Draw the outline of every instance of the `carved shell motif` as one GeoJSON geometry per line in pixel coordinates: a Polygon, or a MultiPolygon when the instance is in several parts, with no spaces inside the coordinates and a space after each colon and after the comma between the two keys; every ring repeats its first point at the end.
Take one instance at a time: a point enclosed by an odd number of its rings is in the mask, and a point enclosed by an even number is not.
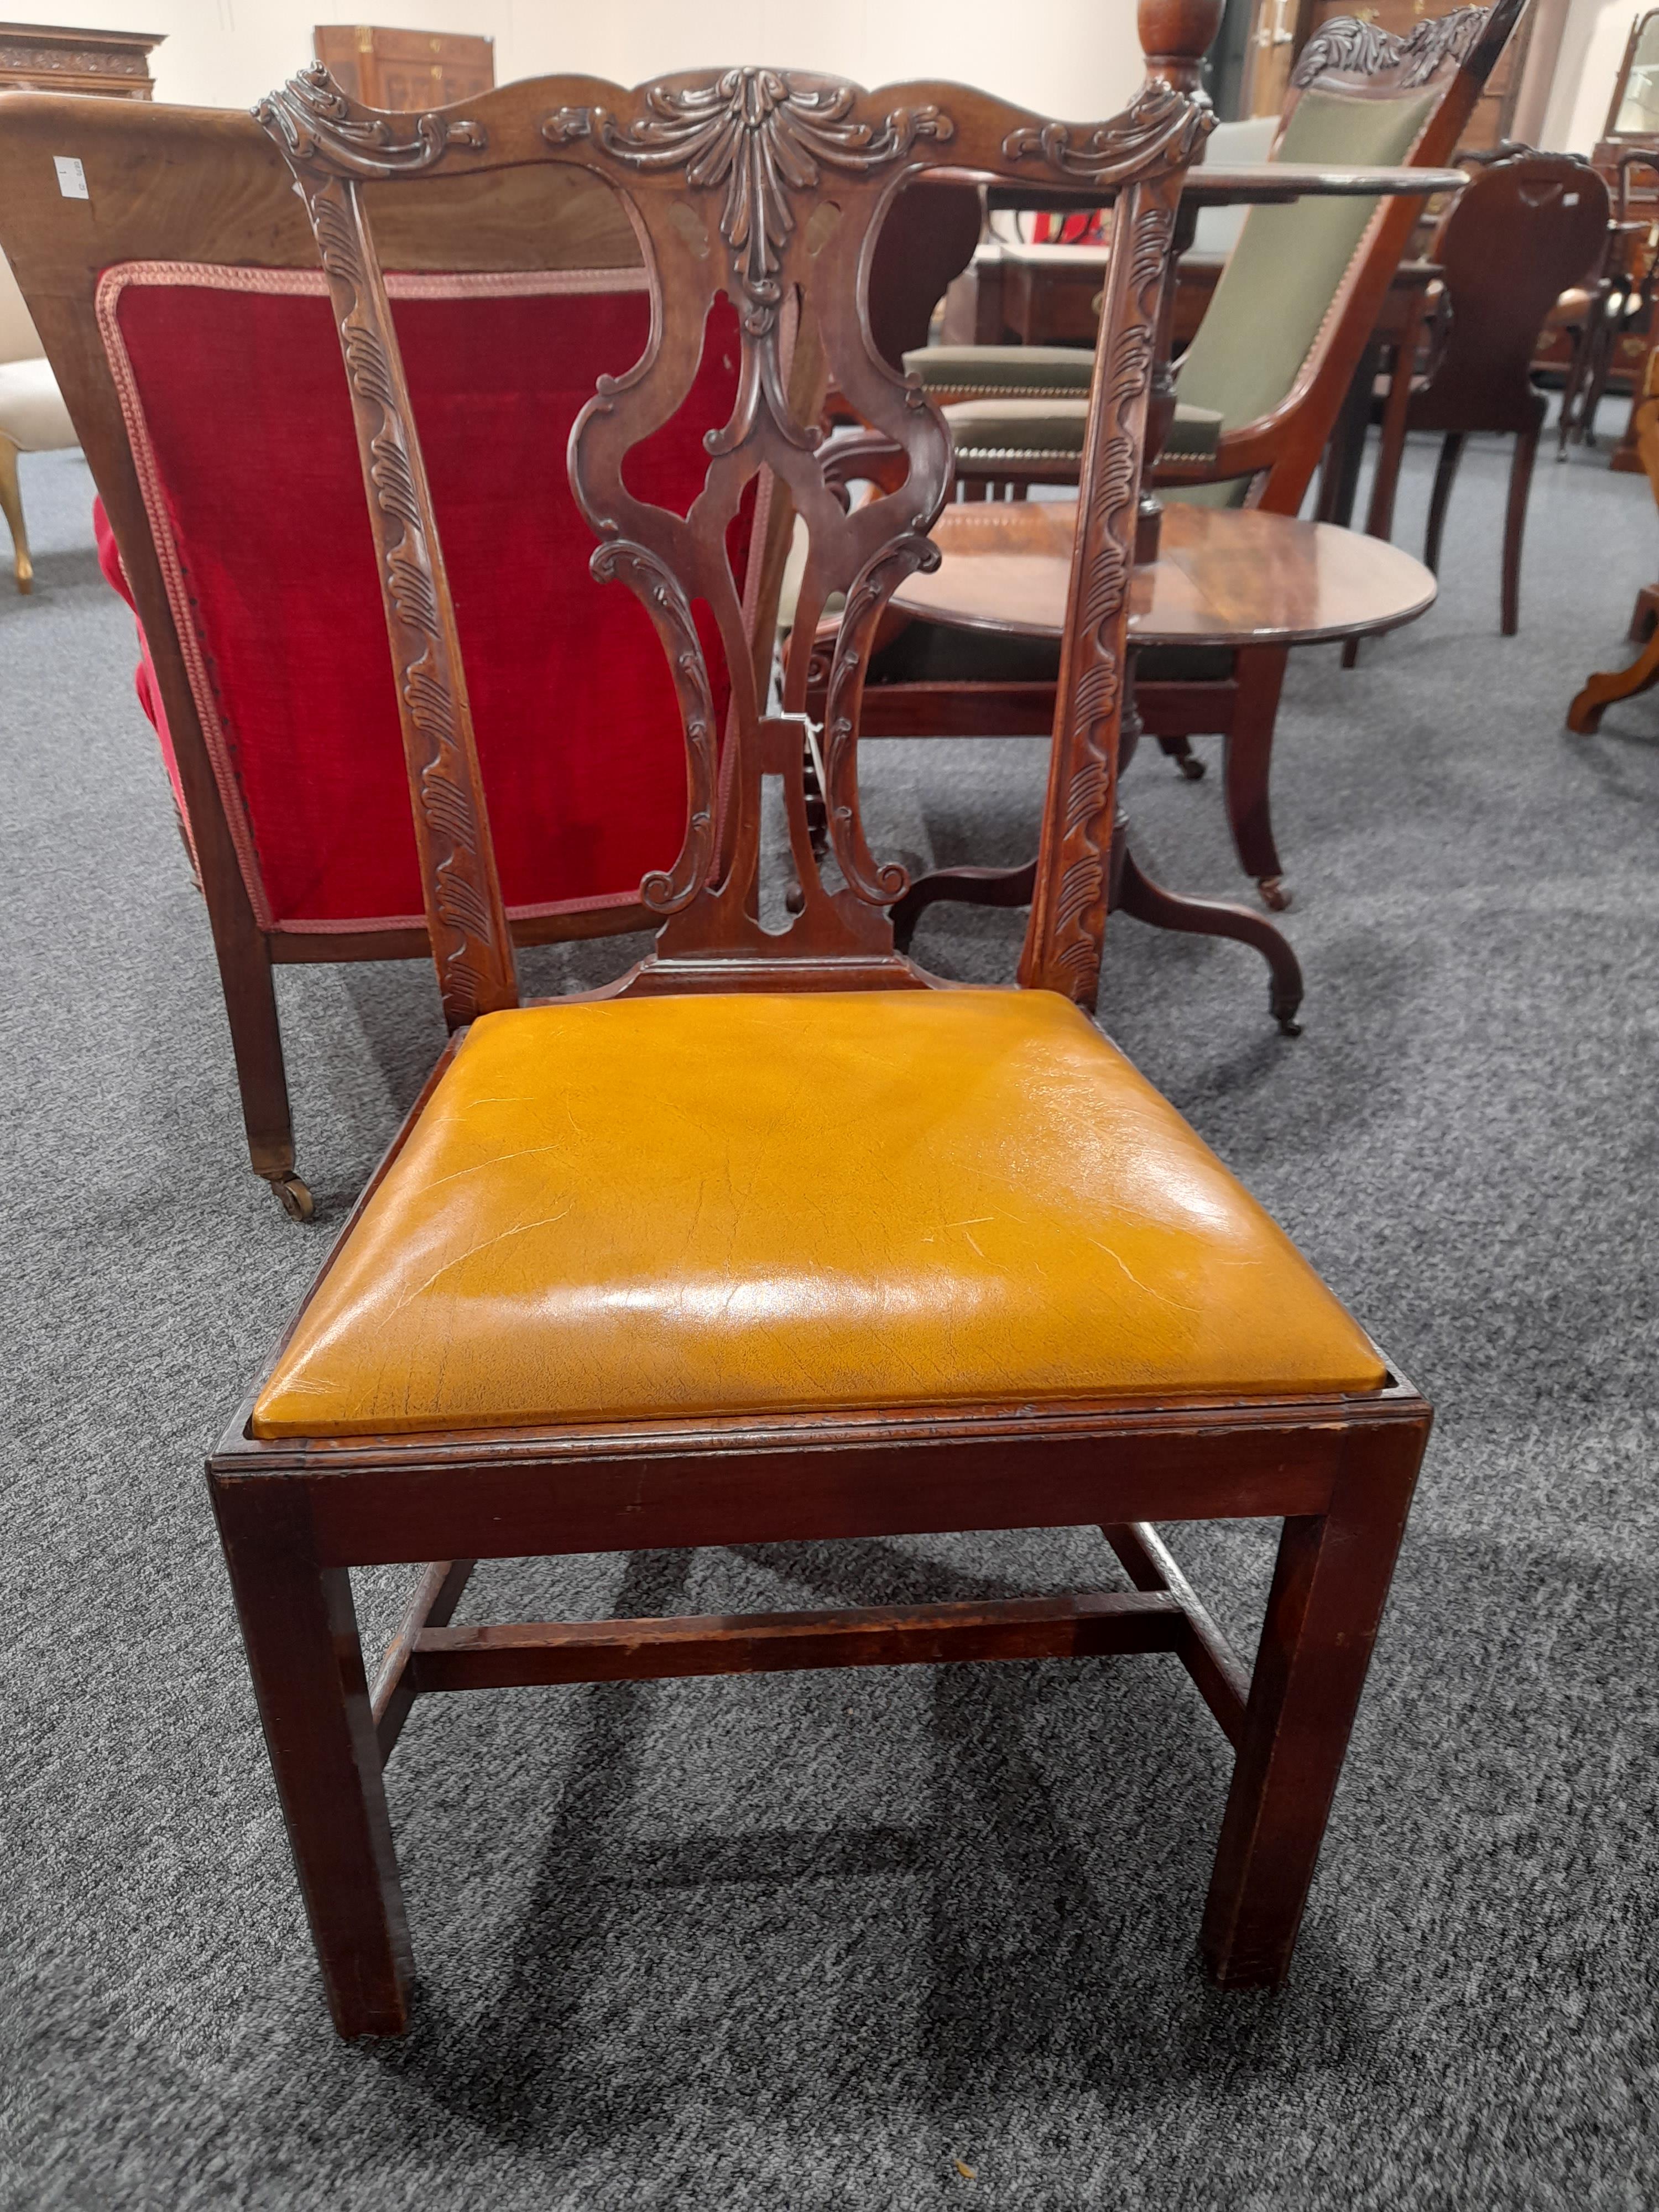
{"type": "Polygon", "coordinates": [[[1446,65],[1460,66],[1477,45],[1487,21],[1488,10],[1468,6],[1437,18],[1422,21],[1404,40],[1372,22],[1342,17],[1327,22],[1311,37],[1297,60],[1291,82],[1304,90],[1328,72],[1370,77],[1397,70],[1399,88],[1407,90],[1426,83],[1446,65]]]}
{"type": "Polygon", "coordinates": [[[920,138],[948,143],[955,132],[951,118],[934,106],[895,110],[878,125],[848,118],[857,96],[854,87],[755,66],[728,70],[707,85],[658,82],[646,92],[647,112],[623,129],[605,109],[564,108],[546,119],[543,135],[555,146],[590,137],[619,163],[642,173],[684,173],[688,185],[699,189],[725,188],[720,234],[732,255],[737,282],[766,324],[776,312],[782,256],[795,228],[793,196],[816,187],[825,167],[860,175],[902,158],[920,138]]]}

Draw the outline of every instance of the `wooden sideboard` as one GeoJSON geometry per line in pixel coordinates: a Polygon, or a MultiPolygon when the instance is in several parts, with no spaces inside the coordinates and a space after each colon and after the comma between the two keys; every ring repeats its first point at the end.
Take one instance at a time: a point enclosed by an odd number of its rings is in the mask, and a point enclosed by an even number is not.
{"type": "Polygon", "coordinates": [[[471,99],[492,88],[495,82],[493,40],[488,37],[361,26],[318,26],[313,32],[314,53],[348,94],[367,106],[398,112],[422,111],[471,99]]]}
{"type": "Polygon", "coordinates": [[[149,73],[149,56],[166,34],[89,29],[28,23],[0,22],[0,88],[90,94],[148,100],[153,97],[154,81],[149,73]]]}

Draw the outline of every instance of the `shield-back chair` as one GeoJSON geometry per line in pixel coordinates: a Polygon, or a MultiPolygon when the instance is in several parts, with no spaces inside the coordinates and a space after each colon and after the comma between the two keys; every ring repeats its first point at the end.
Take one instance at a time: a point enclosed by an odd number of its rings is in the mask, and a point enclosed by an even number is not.
{"type": "MultiPolygon", "coordinates": [[[[1427,1431],[1428,1411],[1216,1158],[1090,1024],[1106,910],[1129,574],[1153,335],[1180,179],[1207,119],[1182,91],[1153,80],[1126,113],[1096,127],[1054,125],[954,84],[860,89],[825,77],[744,67],[624,88],[582,76],[525,82],[432,116],[372,114],[311,70],[260,111],[305,197],[341,339],[386,614],[434,963],[453,1039],[294,1323],[210,1461],[210,1481],[270,1756],[335,2023],[346,2036],[404,2031],[412,1972],[382,1772],[416,1697],[464,1687],[835,1666],[1170,1650],[1183,1661],[1237,1752],[1203,1929],[1210,1972],[1229,1986],[1277,1983],[1286,1972],[1427,1431]],[[654,951],[607,993],[522,1006],[470,700],[488,675],[472,665],[381,240],[448,193],[525,179],[596,180],[618,197],[640,239],[653,313],[645,350],[584,406],[569,441],[569,479],[605,589],[641,604],[666,652],[684,731],[684,842],[637,892],[659,925],[654,951]],[[950,482],[949,436],[935,407],[883,362],[869,331],[867,245],[897,188],[934,165],[1018,179],[1082,174],[1115,200],[1125,252],[1108,280],[1037,891],[1018,990],[944,987],[895,952],[888,911],[902,873],[868,851],[858,805],[856,747],[865,653],[890,592],[921,566],[950,482]],[[459,1625],[453,1619],[474,1559],[1032,1526],[1099,1525],[1133,1586],[1017,1601],[732,1618],[459,1625]],[[830,856],[821,873],[805,815],[800,647],[775,715],[748,656],[732,538],[750,487],[769,478],[807,526],[806,625],[843,595],[821,761],[830,856]],[[1285,1520],[1254,1675],[1228,1650],[1150,1524],[1208,1516],[1285,1520]],[[848,512],[817,451],[813,348],[839,392],[909,457],[902,487],[848,512]],[[701,486],[681,504],[635,472],[736,321],[741,359],[727,422],[706,434],[701,486]],[[429,1561],[371,1692],[352,1607],[351,1566],[429,1561]],[[781,784],[799,911],[762,921],[760,810],[765,784],[781,784]],[[723,762],[707,636],[724,641],[731,708],[723,762]]],[[[100,196],[99,137],[57,125],[100,196]]],[[[528,192],[513,205],[531,240],[540,226],[528,192]]]]}

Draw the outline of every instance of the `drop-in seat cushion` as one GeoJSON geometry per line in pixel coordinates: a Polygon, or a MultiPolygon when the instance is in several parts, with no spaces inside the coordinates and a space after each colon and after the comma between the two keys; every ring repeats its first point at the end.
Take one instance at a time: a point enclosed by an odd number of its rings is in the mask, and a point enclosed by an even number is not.
{"type": "MultiPolygon", "coordinates": [[[[1012,398],[966,400],[946,405],[943,410],[958,459],[1080,458],[1087,419],[1087,398],[1043,399],[1012,398]]],[[[1223,424],[1220,412],[1179,404],[1162,451],[1165,457],[1206,460],[1216,453],[1223,424]]]]}
{"type": "Polygon", "coordinates": [[[1375,1390],[1386,1378],[1375,1349],[1279,1231],[1174,1110],[1069,1002],[1048,992],[955,990],[790,995],[724,994],[541,1006],[475,1022],[404,1146],[320,1282],[255,1406],[253,1434],[274,1438],[726,1414],[1065,1400],[1250,1398],[1375,1390]]]}

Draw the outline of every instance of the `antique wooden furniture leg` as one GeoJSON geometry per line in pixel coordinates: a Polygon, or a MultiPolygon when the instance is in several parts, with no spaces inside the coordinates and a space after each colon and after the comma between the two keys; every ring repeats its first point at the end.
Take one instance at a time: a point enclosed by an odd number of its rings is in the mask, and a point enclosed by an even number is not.
{"type": "MultiPolygon", "coordinates": [[[[1128,819],[1120,798],[1115,817],[1109,912],[1122,911],[1152,926],[1186,933],[1226,938],[1254,946],[1267,963],[1270,972],[1269,1009],[1284,1035],[1294,1036],[1301,1033],[1296,1018],[1305,992],[1299,963],[1287,940],[1267,919],[1231,902],[1200,900],[1170,892],[1144,872],[1130,848],[1128,819]]],[[[1133,693],[1133,654],[1130,654],[1121,726],[1121,762],[1125,768],[1132,758],[1142,729],[1133,693]]]]}
{"type": "Polygon", "coordinates": [[[266,940],[245,910],[239,919],[234,893],[212,908],[215,949],[218,961],[251,1164],[254,1173],[268,1182],[285,1212],[295,1220],[310,1220],[315,1209],[312,1193],[296,1173],[294,1131],[271,961],[266,940]]]}
{"type": "Polygon", "coordinates": [[[1455,477],[1466,441],[1465,433],[1449,431],[1443,439],[1432,489],[1425,533],[1424,561],[1431,571],[1437,574],[1444,521],[1455,477]]]}
{"type": "Polygon", "coordinates": [[[10,532],[14,552],[14,571],[17,591],[25,595],[32,591],[33,573],[27,534],[18,468],[19,449],[12,440],[0,434],[0,514],[3,514],[10,532]]]}
{"type": "Polygon", "coordinates": [[[1539,427],[1517,434],[1510,470],[1502,554],[1501,603],[1501,629],[1504,635],[1515,635],[1518,629],[1520,571],[1528,501],[1544,410],[1540,403],[1539,427]]]}
{"type": "Polygon", "coordinates": [[[1656,632],[1643,653],[1627,669],[1591,675],[1572,702],[1567,714],[1567,726],[1577,734],[1593,734],[1599,727],[1603,712],[1610,703],[1644,695],[1659,684],[1659,632],[1656,632]]]}
{"type": "Polygon", "coordinates": [[[299,1486],[219,1480],[212,1484],[213,1500],[262,1722],[331,2015],[342,2036],[399,2035],[406,2028],[413,1963],[385,1797],[381,1753],[373,1719],[347,1568],[319,1566],[312,1541],[307,1502],[299,1486]]]}
{"type": "Polygon", "coordinates": [[[1659,625],[1659,584],[1641,588],[1634,604],[1628,634],[1632,642],[1639,645],[1645,643],[1659,625]]]}
{"type": "Polygon", "coordinates": [[[1287,1519],[1285,1523],[1202,1928],[1201,1946],[1209,1972],[1223,1987],[1276,1985],[1287,1970],[1387,1595],[1427,1433],[1425,1426],[1375,1431],[1349,1442],[1327,1513],[1287,1519]]]}
{"type": "Polygon", "coordinates": [[[1270,774],[1276,718],[1289,658],[1288,647],[1242,648],[1236,658],[1237,693],[1231,722],[1224,739],[1224,787],[1228,820],[1238,856],[1246,872],[1255,878],[1262,901],[1272,911],[1283,912],[1292,903],[1273,838],[1270,809],[1270,774]]]}

